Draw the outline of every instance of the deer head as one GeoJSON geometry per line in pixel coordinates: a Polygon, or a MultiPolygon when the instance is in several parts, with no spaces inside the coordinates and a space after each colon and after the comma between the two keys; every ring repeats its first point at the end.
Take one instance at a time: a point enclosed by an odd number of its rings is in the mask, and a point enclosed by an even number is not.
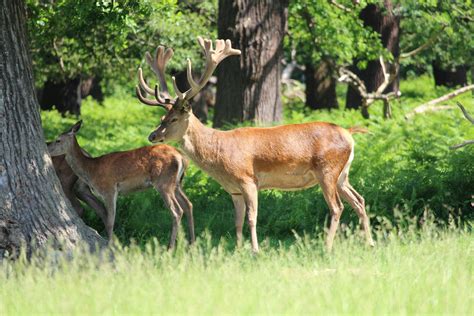
{"type": "Polygon", "coordinates": [[[67,151],[74,146],[75,136],[81,127],[82,123],[82,119],[72,126],[69,130],[58,136],[56,140],[52,142],[47,145],[49,152],[51,156],[57,156],[66,154],[67,151]]]}
{"type": "Polygon", "coordinates": [[[232,49],[230,40],[217,40],[214,48],[211,40],[205,39],[198,37],[198,42],[203,50],[206,61],[205,68],[200,78],[197,82],[193,79],[191,61],[187,59],[187,79],[190,86],[189,90],[182,92],[177,88],[175,77],[172,77],[174,89],[176,96],[172,98],[169,92],[165,77],[165,73],[166,65],[173,55],[173,50],[170,48],[165,49],[162,45],[156,49],[154,58],[147,52],[145,56],[147,62],[157,77],[160,85],[156,84],[154,89],[150,88],[146,83],[143,77],[142,69],[138,68],[138,78],[139,84],[136,88],[136,93],[139,100],[143,103],[150,106],[161,106],[168,112],[161,119],[160,125],[149,136],[149,140],[154,143],[165,141],[180,141],[188,129],[190,116],[193,115],[189,102],[199,91],[205,87],[219,63],[228,56],[237,55],[241,54],[240,50],[232,49]],[[143,96],[141,92],[142,90],[149,94],[154,96],[154,99],[148,99],[143,96]]]}

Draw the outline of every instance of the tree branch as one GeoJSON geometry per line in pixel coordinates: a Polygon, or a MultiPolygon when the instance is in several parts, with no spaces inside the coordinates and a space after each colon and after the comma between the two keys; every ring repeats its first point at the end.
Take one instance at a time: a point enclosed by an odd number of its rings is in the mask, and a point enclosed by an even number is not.
{"type": "Polygon", "coordinates": [[[362,98],[366,98],[367,96],[367,92],[366,87],[363,81],[355,74],[351,71],[345,68],[341,68],[340,67],[339,72],[340,77],[338,79],[339,82],[343,82],[348,84],[352,86],[354,89],[358,90],[359,93],[362,98]]]}
{"type": "Polygon", "coordinates": [[[467,111],[460,102],[457,102],[457,104],[460,108],[464,115],[467,120],[471,122],[471,124],[474,124],[474,118],[471,117],[467,111]]]}
{"type": "Polygon", "coordinates": [[[56,37],[54,37],[52,44],[53,44],[53,48],[55,53],[58,58],[60,68],[63,74],[64,72],[65,74],[65,68],[63,59],[60,53],[56,43],[56,37]]]}
{"type": "MultiPolygon", "coordinates": [[[[466,119],[472,123],[470,124],[474,124],[474,119],[469,115],[467,111],[462,105],[460,102],[457,102],[457,104],[461,109],[466,119]]],[[[456,149],[472,144],[474,144],[474,140],[468,140],[456,145],[449,147],[453,150],[456,149]]]]}
{"type": "Polygon", "coordinates": [[[438,37],[446,27],[448,25],[443,25],[441,29],[437,31],[433,32],[433,33],[426,42],[417,48],[413,50],[406,53],[401,53],[398,59],[400,60],[408,58],[413,56],[417,54],[430,46],[436,41],[438,37]]]}
{"type": "Polygon", "coordinates": [[[439,106],[433,105],[424,105],[416,107],[416,108],[405,115],[405,119],[411,119],[413,116],[427,112],[435,112],[455,109],[455,106],[451,105],[437,105],[439,106]]]}
{"type": "Polygon", "coordinates": [[[377,100],[383,100],[388,102],[391,98],[398,96],[399,94],[396,92],[383,93],[390,83],[391,84],[396,77],[397,69],[396,67],[392,67],[392,72],[390,73],[387,72],[386,67],[384,60],[382,56],[379,57],[384,77],[384,82],[378,87],[376,91],[368,93],[365,84],[356,74],[349,70],[345,68],[340,68],[338,81],[343,82],[348,84],[357,90],[362,99],[362,106],[367,107],[377,100]]]}
{"type": "Polygon", "coordinates": [[[434,99],[417,107],[418,108],[426,106],[434,105],[441,102],[449,100],[459,95],[474,89],[474,83],[470,85],[466,86],[451,92],[443,96],[436,99],[434,99]]]}
{"type": "Polygon", "coordinates": [[[455,149],[461,148],[468,145],[474,144],[474,140],[469,140],[465,141],[459,144],[448,147],[452,150],[456,150],[455,149]]]}
{"type": "Polygon", "coordinates": [[[344,10],[342,11],[347,12],[349,13],[353,11],[349,8],[341,4],[334,0],[329,0],[329,3],[333,5],[339,9],[344,10]]]}

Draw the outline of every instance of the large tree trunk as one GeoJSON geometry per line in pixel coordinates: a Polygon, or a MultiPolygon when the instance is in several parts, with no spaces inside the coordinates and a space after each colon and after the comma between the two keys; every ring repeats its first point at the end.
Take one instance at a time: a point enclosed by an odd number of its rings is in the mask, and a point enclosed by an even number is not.
{"type": "Polygon", "coordinates": [[[234,47],[242,51],[240,58],[232,57],[222,62],[217,72],[218,82],[214,120],[214,126],[219,127],[227,122],[231,123],[247,121],[264,122],[274,122],[282,119],[282,106],[280,96],[281,61],[283,52],[282,42],[287,26],[288,0],[219,0],[218,37],[231,40],[234,47]]]}
{"type": "Polygon", "coordinates": [[[62,249],[69,248],[84,242],[91,246],[103,243],[103,239],[93,230],[89,228],[77,217],[70,204],[64,197],[47,151],[40,120],[39,108],[35,95],[31,65],[26,39],[25,20],[25,4],[20,0],[0,0],[0,148],[1,157],[0,166],[0,256],[7,250],[15,253],[22,244],[27,246],[28,252],[52,242],[53,246],[61,244],[62,249]]]}
{"type": "MultiPolygon", "coordinates": [[[[374,4],[368,4],[360,13],[360,17],[363,21],[365,26],[371,27],[375,31],[380,34],[383,46],[389,50],[396,59],[399,55],[399,44],[400,22],[399,17],[393,14],[394,6],[391,0],[384,0],[384,9],[374,4]]],[[[356,70],[355,61],[352,69],[365,84],[368,92],[373,92],[380,86],[384,79],[382,68],[378,59],[369,62],[366,69],[360,70],[356,70]]],[[[352,108],[357,109],[362,105],[361,98],[357,91],[349,86],[346,97],[346,108],[352,108]]],[[[399,90],[399,81],[398,77],[386,88],[385,93],[391,92],[399,90]]]]}
{"type": "Polygon", "coordinates": [[[68,112],[75,115],[80,115],[80,110],[82,99],[81,79],[80,76],[60,82],[55,82],[50,80],[46,81],[41,93],[41,97],[39,100],[42,110],[48,110],[54,107],[61,113],[64,114],[68,112]]]}
{"type": "Polygon", "coordinates": [[[64,114],[69,113],[79,116],[81,109],[82,99],[90,95],[100,103],[105,99],[100,84],[100,78],[92,76],[84,79],[77,75],[77,77],[58,82],[51,80],[47,80],[44,85],[43,88],[38,91],[38,98],[40,105],[43,110],[49,110],[55,107],[60,113],[64,114]]]}
{"type": "Polygon", "coordinates": [[[443,67],[439,62],[434,61],[432,64],[435,83],[436,86],[456,87],[457,86],[465,86],[468,84],[467,77],[467,73],[468,67],[464,66],[459,66],[451,68],[447,67],[443,67]]]}
{"type": "Polygon", "coordinates": [[[96,76],[85,77],[87,79],[83,79],[81,83],[81,98],[83,99],[89,96],[101,103],[104,101],[104,96],[101,85],[101,78],[96,76]]]}
{"type": "Polygon", "coordinates": [[[313,109],[323,109],[338,108],[338,103],[336,93],[336,80],[332,74],[332,71],[330,63],[326,61],[321,61],[316,67],[311,64],[306,64],[305,69],[306,91],[306,106],[307,106],[313,109]]]}

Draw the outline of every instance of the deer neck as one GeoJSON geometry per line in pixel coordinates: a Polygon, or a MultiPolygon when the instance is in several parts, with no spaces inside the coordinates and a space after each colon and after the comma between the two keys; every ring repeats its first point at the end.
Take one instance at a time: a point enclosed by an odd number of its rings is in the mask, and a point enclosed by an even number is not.
{"type": "Polygon", "coordinates": [[[211,165],[216,162],[216,159],[220,156],[218,155],[219,145],[219,139],[218,135],[219,131],[208,127],[203,124],[191,113],[189,120],[188,128],[180,143],[181,147],[188,157],[201,167],[204,165],[211,165]]]}
{"type": "Polygon", "coordinates": [[[93,158],[90,158],[89,153],[85,154],[85,152],[79,145],[76,138],[74,138],[73,146],[69,150],[66,154],[66,160],[76,175],[82,180],[90,184],[92,179],[92,175],[94,174],[94,169],[93,158]]]}

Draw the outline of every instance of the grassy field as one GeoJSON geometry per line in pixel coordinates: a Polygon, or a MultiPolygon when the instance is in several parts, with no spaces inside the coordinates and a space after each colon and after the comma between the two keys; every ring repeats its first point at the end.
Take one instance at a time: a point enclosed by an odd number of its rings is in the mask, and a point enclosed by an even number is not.
{"type": "MultiPolygon", "coordinates": [[[[185,191],[193,203],[198,241],[193,247],[187,247],[181,231],[177,249],[173,254],[165,250],[172,221],[158,194],[152,190],[119,198],[115,233],[120,243],[110,262],[110,255],[93,256],[76,251],[70,260],[61,259],[54,252],[47,258],[0,263],[0,315],[71,314],[83,315],[114,314],[198,314],[212,315],[233,314],[353,314],[362,315],[401,314],[427,314],[472,315],[474,311],[474,248],[472,195],[474,186],[474,146],[455,151],[448,150],[449,146],[474,137],[474,130],[457,109],[417,116],[407,121],[403,115],[419,104],[446,93],[446,89],[435,89],[429,76],[401,82],[403,98],[393,104],[394,120],[384,120],[381,115],[381,104],[375,104],[371,110],[371,120],[364,120],[357,112],[340,110],[309,112],[298,102],[285,101],[285,123],[328,121],[345,126],[367,126],[372,134],[356,136],[356,152],[351,171],[351,183],[365,198],[377,245],[372,249],[365,248],[361,235],[356,233],[357,215],[346,206],[333,254],[323,251],[324,229],[328,219],[327,207],[318,188],[294,192],[266,191],[259,195],[259,237],[262,252],[257,256],[251,255],[248,239],[243,249],[235,249],[232,201],[219,185],[191,164],[185,179],[185,191]]],[[[83,126],[78,141],[94,155],[148,145],[147,136],[163,114],[162,110],[141,106],[131,94],[107,98],[102,106],[88,99],[83,105],[83,126]]],[[[46,139],[51,140],[77,120],[72,117],[62,117],[54,112],[42,112],[46,139]]],[[[85,222],[103,233],[103,225],[89,209],[85,222]]],[[[461,102],[474,114],[472,95],[466,94],[447,103],[461,102]]],[[[338,92],[342,105],[344,92],[341,88],[338,92]]]]}
{"type": "Polygon", "coordinates": [[[26,265],[23,261],[0,265],[0,315],[27,315],[50,314],[80,315],[135,314],[219,315],[226,314],[262,315],[285,314],[346,314],[369,315],[404,314],[414,315],[429,314],[472,315],[474,308],[474,237],[472,233],[455,229],[441,231],[428,224],[424,229],[405,233],[387,232],[379,236],[377,246],[372,249],[365,248],[358,237],[351,236],[338,239],[334,252],[329,254],[322,252],[322,239],[309,236],[298,238],[294,242],[274,246],[264,243],[261,254],[252,256],[248,245],[240,251],[230,250],[226,241],[222,239],[218,246],[212,246],[209,238],[203,237],[189,250],[183,246],[171,255],[154,241],[141,248],[130,246],[118,251],[112,264],[101,262],[98,258],[77,253],[72,261],[42,259],[26,265]]]}

